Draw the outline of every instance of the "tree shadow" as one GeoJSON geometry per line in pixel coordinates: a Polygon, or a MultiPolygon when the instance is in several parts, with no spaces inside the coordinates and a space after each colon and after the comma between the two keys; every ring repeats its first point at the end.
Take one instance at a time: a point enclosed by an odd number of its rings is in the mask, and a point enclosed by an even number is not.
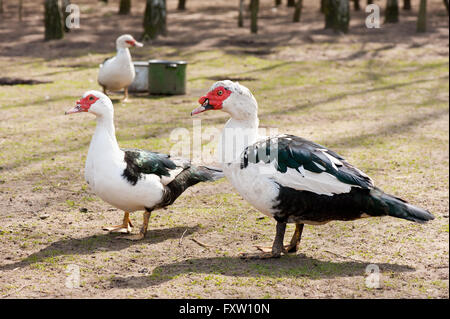
{"type": "MultiPolygon", "coordinates": [[[[189,4],[186,11],[169,11],[170,22],[168,36],[159,38],[151,42],[151,46],[168,46],[176,48],[184,48],[207,44],[211,48],[221,48],[228,45],[254,49],[261,54],[269,48],[291,44],[292,39],[303,43],[311,41],[311,35],[326,35],[325,43],[337,42],[340,37],[330,30],[325,30],[323,14],[319,12],[317,5],[305,4],[301,24],[292,24],[292,10],[281,6],[274,12],[272,5],[265,4],[260,6],[259,23],[262,29],[258,35],[248,32],[249,12],[245,10],[245,28],[238,28],[235,19],[229,16],[236,13],[236,5],[228,2],[219,2],[212,6],[198,0],[189,4]]],[[[125,16],[114,14],[105,6],[96,2],[84,0],[83,4],[90,7],[89,11],[83,12],[83,20],[81,28],[67,35],[63,40],[44,42],[42,18],[44,14],[42,4],[27,4],[27,9],[22,22],[17,21],[16,13],[17,7],[10,3],[0,19],[0,27],[6,29],[2,33],[3,44],[0,48],[3,56],[26,57],[41,57],[47,60],[62,57],[77,57],[92,53],[109,53],[114,51],[114,41],[120,33],[130,33],[138,37],[142,31],[142,22],[145,2],[133,3],[133,13],[125,16]]],[[[358,12],[352,11],[352,16],[349,34],[359,42],[363,42],[370,38],[370,43],[410,43],[412,37],[425,39],[432,33],[439,33],[440,28],[448,28],[448,19],[440,14],[443,10],[443,4],[430,6],[428,12],[431,22],[428,27],[428,32],[422,35],[416,33],[416,19],[411,19],[416,12],[402,11],[399,23],[392,25],[386,25],[378,29],[367,29],[365,25],[366,13],[362,10],[358,12]]],[[[316,38],[313,42],[322,41],[316,38]]]]}
{"type": "Polygon", "coordinates": [[[119,251],[135,245],[150,244],[156,244],[164,241],[170,238],[177,238],[182,237],[183,233],[187,236],[197,231],[200,226],[197,225],[192,227],[186,227],[188,226],[159,229],[153,229],[149,231],[144,239],[139,241],[134,241],[123,239],[119,239],[116,234],[108,234],[94,235],[81,238],[72,238],[60,240],[53,243],[37,252],[32,254],[18,262],[4,265],[0,265],[0,271],[12,270],[16,268],[22,268],[36,263],[41,262],[47,258],[52,257],[66,255],[88,255],[100,251],[119,251]]]}
{"type": "Polygon", "coordinates": [[[337,60],[335,61],[349,61],[360,58],[364,57],[370,54],[372,59],[377,56],[380,52],[393,49],[396,47],[396,44],[387,44],[379,48],[374,49],[370,49],[370,50],[366,49],[366,46],[368,42],[364,42],[361,44],[361,48],[357,51],[345,57],[335,59],[337,60]]]}
{"type": "MultiPolygon", "coordinates": [[[[215,257],[191,259],[175,263],[159,266],[153,269],[152,274],[144,276],[114,277],[111,281],[111,288],[144,288],[152,286],[156,286],[169,281],[177,276],[185,274],[208,274],[228,276],[237,278],[242,277],[261,277],[261,276],[273,278],[295,278],[304,277],[312,279],[360,276],[364,276],[366,272],[366,267],[372,263],[359,261],[326,261],[320,260],[300,254],[295,256],[284,256],[278,259],[258,260],[248,260],[237,257],[215,257]]],[[[386,263],[378,263],[377,265],[381,271],[398,272],[410,272],[415,270],[414,268],[406,265],[402,265],[386,263]]]]}
{"type": "Polygon", "coordinates": [[[363,90],[357,90],[352,92],[348,92],[340,93],[334,96],[324,99],[313,102],[309,102],[291,107],[287,107],[277,110],[269,112],[266,112],[259,114],[259,118],[270,117],[274,115],[280,115],[289,114],[301,110],[306,110],[322,104],[324,104],[340,100],[348,97],[362,95],[377,92],[388,90],[394,90],[398,88],[404,87],[416,84],[423,83],[444,79],[448,79],[450,77],[447,75],[445,76],[439,77],[431,79],[420,79],[407,82],[392,84],[374,88],[370,88],[363,90]]]}
{"type": "Polygon", "coordinates": [[[394,123],[389,125],[381,126],[379,129],[372,133],[362,134],[355,136],[343,137],[337,138],[339,139],[329,141],[329,145],[336,145],[345,146],[346,149],[348,149],[362,145],[364,145],[366,141],[375,138],[388,135],[391,136],[403,133],[418,127],[421,123],[425,123],[449,114],[449,109],[447,108],[445,109],[441,109],[435,110],[427,114],[420,114],[406,119],[400,123],[394,123]]]}
{"type": "MultiPolygon", "coordinates": [[[[256,77],[244,76],[247,75],[257,73],[261,73],[273,70],[284,67],[288,65],[294,64],[296,62],[287,61],[283,61],[285,62],[280,62],[272,65],[244,71],[240,72],[236,72],[223,75],[210,76],[210,75],[201,76],[189,79],[190,81],[194,81],[204,79],[213,80],[215,81],[231,79],[241,78],[242,81],[254,81],[258,79],[256,77]]],[[[236,52],[232,54],[240,55],[236,52]]]]}

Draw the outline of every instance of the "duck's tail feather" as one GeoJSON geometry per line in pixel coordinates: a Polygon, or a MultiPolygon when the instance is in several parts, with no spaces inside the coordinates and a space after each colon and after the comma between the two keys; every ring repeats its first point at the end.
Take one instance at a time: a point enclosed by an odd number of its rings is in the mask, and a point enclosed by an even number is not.
{"type": "Polygon", "coordinates": [[[211,181],[215,181],[220,179],[224,177],[224,174],[222,170],[218,168],[211,167],[205,166],[200,166],[194,167],[193,165],[190,169],[192,174],[192,178],[197,179],[199,183],[200,182],[211,181]]]}
{"type": "Polygon", "coordinates": [[[200,182],[215,181],[224,177],[222,170],[215,168],[203,166],[190,166],[189,168],[184,170],[173,179],[170,183],[166,185],[164,192],[162,203],[159,205],[162,207],[167,206],[171,204],[188,188],[200,182]]]}
{"type": "Polygon", "coordinates": [[[424,223],[430,220],[434,220],[434,216],[428,211],[415,206],[410,204],[402,199],[385,193],[379,189],[375,188],[370,191],[371,203],[371,210],[372,214],[378,216],[383,215],[387,215],[408,220],[419,223],[424,223]]]}

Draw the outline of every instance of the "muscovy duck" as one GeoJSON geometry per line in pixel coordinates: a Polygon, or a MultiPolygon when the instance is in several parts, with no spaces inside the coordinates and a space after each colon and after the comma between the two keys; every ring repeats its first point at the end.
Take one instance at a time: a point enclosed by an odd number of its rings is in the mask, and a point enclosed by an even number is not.
{"type": "Polygon", "coordinates": [[[213,181],[223,177],[221,170],[202,166],[193,166],[188,159],[173,158],[168,155],[137,149],[121,149],[117,143],[113,119],[114,111],[112,102],[105,94],[93,90],[85,93],[81,99],[76,102],[76,106],[65,113],[69,114],[87,112],[94,114],[97,119],[97,125],[91,141],[85,165],[85,178],[93,192],[106,202],[125,212],[122,224],[104,229],[113,232],[129,233],[132,226],[128,213],[140,210],[145,210],[143,225],[138,235],[131,235],[122,237],[133,240],[138,240],[144,238],[146,233],[150,216],[152,211],[172,204],[187,188],[200,182],[213,181]]]}
{"type": "Polygon", "coordinates": [[[216,82],[207,94],[199,99],[200,106],[192,111],[191,116],[209,110],[222,110],[231,116],[222,132],[219,149],[223,171],[225,175],[242,197],[260,211],[276,220],[276,236],[271,250],[259,247],[263,254],[246,254],[242,257],[255,258],[263,258],[280,257],[281,253],[296,252],[300,242],[304,224],[322,224],[335,220],[347,221],[372,216],[392,216],[420,223],[435,219],[430,212],[414,206],[401,199],[385,193],[375,186],[371,178],[349,163],[341,156],[321,145],[293,135],[282,135],[265,138],[258,136],[258,104],[251,92],[245,87],[236,82],[227,80],[216,82]],[[286,223],[296,223],[296,229],[289,245],[283,246],[286,223]]]}
{"type": "Polygon", "coordinates": [[[135,77],[135,69],[131,57],[129,49],[131,47],[142,47],[143,43],[137,42],[129,33],[116,38],[116,46],[117,52],[116,56],[104,60],[100,67],[98,75],[98,82],[102,87],[105,94],[107,93],[107,90],[111,90],[115,91],[124,89],[124,101],[126,101],[128,97],[128,87],[133,81],[135,77]]]}

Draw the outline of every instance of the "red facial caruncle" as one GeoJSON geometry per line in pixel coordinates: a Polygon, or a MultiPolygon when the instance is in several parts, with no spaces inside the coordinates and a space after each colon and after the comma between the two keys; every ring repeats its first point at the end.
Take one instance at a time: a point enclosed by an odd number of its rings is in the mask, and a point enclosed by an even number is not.
{"type": "Polygon", "coordinates": [[[126,43],[131,46],[134,47],[142,47],[143,45],[142,43],[138,42],[134,39],[130,39],[132,40],[125,40],[125,44],[126,43]]]}
{"type": "Polygon", "coordinates": [[[202,105],[193,111],[192,110],[191,115],[193,115],[209,110],[218,110],[222,109],[223,105],[223,101],[227,99],[231,95],[232,91],[222,86],[220,86],[211,91],[207,93],[207,95],[200,98],[198,102],[202,105]]]}
{"type": "Polygon", "coordinates": [[[89,94],[89,95],[81,99],[76,102],[77,103],[75,107],[70,110],[66,111],[65,114],[69,114],[83,112],[88,112],[89,109],[99,98],[92,94],[89,94]]]}

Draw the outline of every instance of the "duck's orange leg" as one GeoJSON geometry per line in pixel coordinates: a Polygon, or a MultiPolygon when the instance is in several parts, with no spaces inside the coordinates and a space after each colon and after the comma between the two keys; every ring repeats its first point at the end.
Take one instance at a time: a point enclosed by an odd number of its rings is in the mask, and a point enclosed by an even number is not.
{"type": "Polygon", "coordinates": [[[128,87],[127,87],[125,88],[124,89],[124,97],[123,102],[127,102],[128,100],[128,87]]]}
{"type": "Polygon", "coordinates": [[[144,239],[147,231],[149,221],[151,214],[151,210],[150,212],[146,211],[143,216],[143,224],[142,226],[139,234],[130,235],[124,236],[120,236],[119,238],[131,240],[135,241],[138,240],[144,239]]]}

